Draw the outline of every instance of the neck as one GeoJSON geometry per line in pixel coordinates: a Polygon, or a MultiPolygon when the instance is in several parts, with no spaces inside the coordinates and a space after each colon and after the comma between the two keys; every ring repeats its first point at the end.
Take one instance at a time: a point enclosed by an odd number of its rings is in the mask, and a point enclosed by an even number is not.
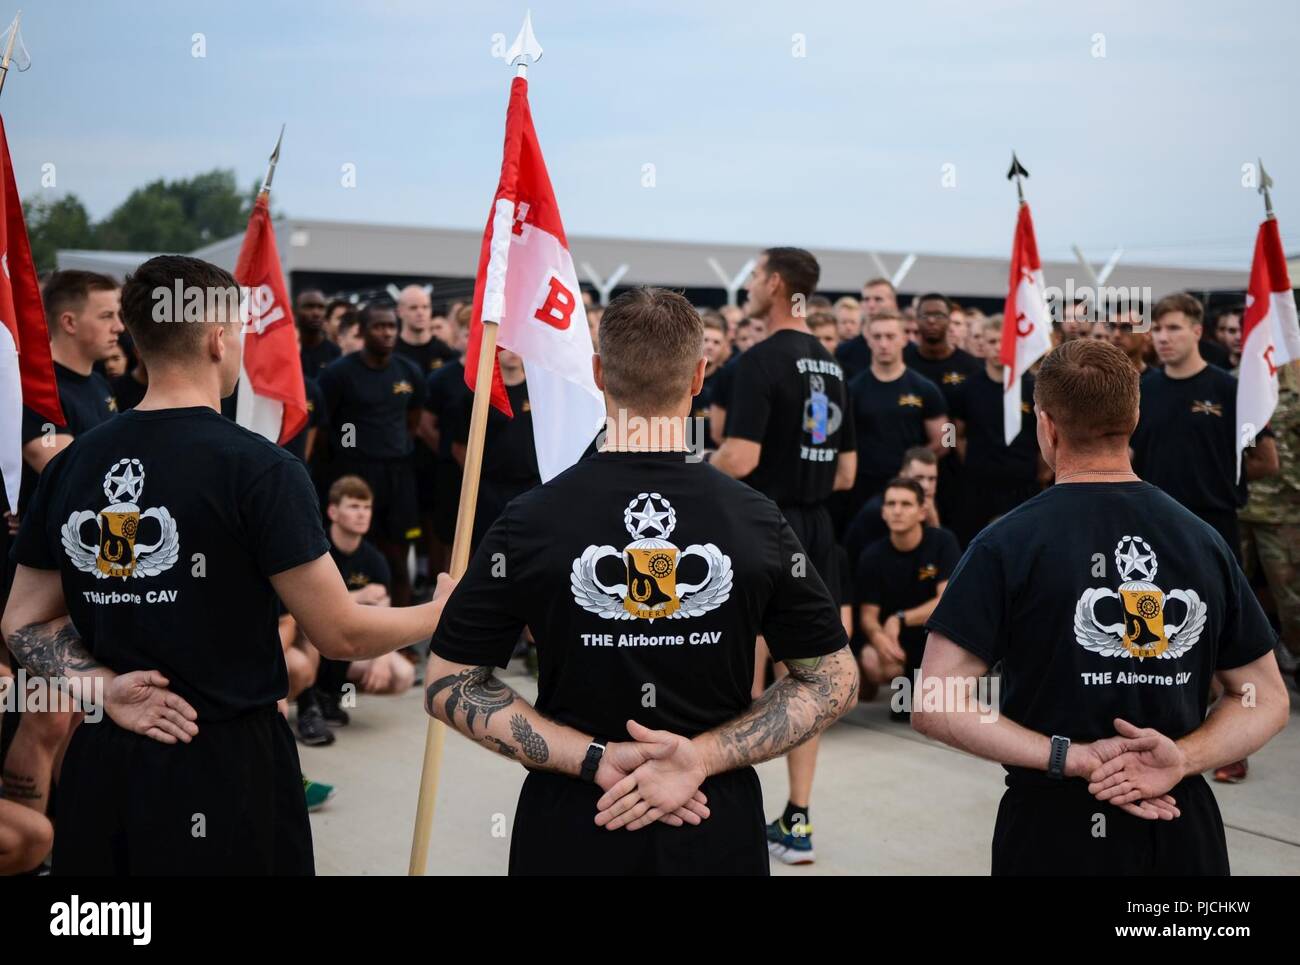
{"type": "Polygon", "coordinates": [[[349,532],[340,527],[335,521],[330,523],[330,538],[333,545],[341,552],[349,555],[355,552],[362,542],[362,535],[349,532]]]}
{"type": "Polygon", "coordinates": [[[685,451],[690,449],[687,424],[689,409],[689,400],[679,408],[679,414],[645,415],[630,412],[625,408],[618,405],[607,397],[607,410],[604,441],[601,446],[602,451],[646,451],[685,451]]]}
{"type": "Polygon", "coordinates": [[[391,357],[392,353],[388,352],[381,355],[373,353],[370,349],[363,347],[360,354],[364,363],[369,367],[376,369],[381,369],[386,367],[391,357]]]}
{"type": "Polygon", "coordinates": [[[872,356],[871,371],[879,381],[892,381],[900,377],[904,372],[906,367],[901,358],[887,364],[877,362],[876,358],[872,356]]]}
{"type": "Polygon", "coordinates": [[[779,308],[774,304],[765,321],[767,336],[781,330],[791,330],[805,332],[810,332],[806,323],[806,318],[793,315],[783,304],[779,308]]]}
{"type": "Polygon", "coordinates": [[[995,361],[991,359],[985,359],[985,371],[988,377],[999,384],[1003,384],[1004,378],[1004,367],[1000,361],[995,361]]]}
{"type": "Polygon", "coordinates": [[[1198,374],[1209,365],[1198,353],[1194,353],[1186,359],[1178,363],[1167,363],[1165,367],[1166,374],[1174,378],[1187,378],[1198,374]]]}
{"type": "Polygon", "coordinates": [[[911,529],[900,532],[896,531],[890,531],[890,541],[895,548],[904,551],[909,551],[916,548],[922,540],[923,526],[919,524],[911,529]]]}
{"type": "Polygon", "coordinates": [[[299,328],[299,334],[301,343],[304,347],[313,348],[317,346],[325,340],[324,330],[315,330],[315,331],[299,328]]]}
{"type": "Polygon", "coordinates": [[[155,410],[176,408],[205,407],[220,412],[221,395],[219,371],[212,365],[199,372],[186,368],[170,368],[165,366],[160,369],[150,365],[146,393],[137,408],[143,410],[155,410]]]}
{"type": "Polygon", "coordinates": [[[1131,465],[1126,445],[1107,452],[1081,454],[1057,450],[1054,469],[1057,484],[1082,482],[1119,482],[1132,481],[1138,478],[1131,465]]]}
{"type": "Polygon", "coordinates": [[[411,345],[423,345],[427,344],[432,340],[433,336],[432,330],[422,333],[409,328],[402,331],[400,336],[403,341],[411,345]]]}
{"type": "Polygon", "coordinates": [[[526,375],[525,370],[520,367],[515,367],[511,368],[501,367],[502,382],[507,386],[516,386],[521,384],[525,381],[526,375]]]}
{"type": "Polygon", "coordinates": [[[85,359],[75,347],[67,344],[60,340],[56,340],[51,343],[51,355],[53,361],[83,376],[88,376],[93,368],[93,361],[85,359]]]}
{"type": "Polygon", "coordinates": [[[921,340],[916,343],[918,353],[922,358],[932,361],[940,361],[945,360],[951,356],[955,350],[946,339],[938,343],[931,343],[921,340]]]}

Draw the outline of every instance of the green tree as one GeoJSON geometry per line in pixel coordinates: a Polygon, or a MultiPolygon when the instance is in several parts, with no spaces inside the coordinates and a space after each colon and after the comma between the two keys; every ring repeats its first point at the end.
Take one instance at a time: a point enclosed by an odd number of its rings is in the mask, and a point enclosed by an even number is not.
{"type": "Polygon", "coordinates": [[[137,189],[97,227],[101,248],[119,250],[186,252],[237,233],[246,225],[251,207],[251,198],[242,195],[237,186],[234,171],[217,169],[191,178],[171,181],[157,180],[137,189]]]}
{"type": "Polygon", "coordinates": [[[75,195],[69,194],[53,200],[37,199],[24,202],[23,207],[34,259],[38,271],[54,270],[55,266],[57,249],[86,248],[99,248],[95,229],[83,204],[75,195]]]}

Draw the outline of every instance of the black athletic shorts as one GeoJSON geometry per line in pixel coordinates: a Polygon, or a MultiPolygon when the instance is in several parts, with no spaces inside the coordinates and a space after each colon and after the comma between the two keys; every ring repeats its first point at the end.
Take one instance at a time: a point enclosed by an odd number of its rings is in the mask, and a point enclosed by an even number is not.
{"type": "Polygon", "coordinates": [[[841,586],[841,577],[839,563],[839,548],[836,542],[831,515],[824,503],[814,506],[792,505],[781,506],[781,511],[807,555],[808,561],[817,572],[829,593],[838,605],[844,602],[841,586]]]}
{"type": "Polygon", "coordinates": [[[369,484],[374,494],[372,520],[370,534],[372,538],[392,543],[408,542],[420,538],[420,509],[417,493],[417,478],[412,460],[408,458],[387,460],[361,460],[344,458],[337,463],[339,477],[346,475],[358,475],[369,484]]]}
{"type": "Polygon", "coordinates": [[[702,786],[712,815],[699,825],[674,828],[659,822],[635,831],[603,829],[595,824],[596,804],[603,792],[597,785],[550,772],[529,772],[521,790],[512,834],[509,865],[510,875],[769,875],[769,862],[760,784],[754,769],[748,767],[707,778],[702,786]]]}
{"type": "Polygon", "coordinates": [[[1020,779],[1011,776],[999,807],[992,844],[992,875],[1208,876],[1230,874],[1224,828],[1214,794],[1200,775],[1184,779],[1170,791],[1182,815],[1173,821],[1147,821],[1091,796],[1083,779],[1052,781],[1044,777],[1020,779]]]}
{"type": "Polygon", "coordinates": [[[314,875],[312,842],[297,750],[289,727],[273,706],[223,722],[197,721],[200,731],[190,744],[167,745],[119,728],[108,718],[79,726],[72,737],[62,766],[52,867],[53,875],[314,875]]]}

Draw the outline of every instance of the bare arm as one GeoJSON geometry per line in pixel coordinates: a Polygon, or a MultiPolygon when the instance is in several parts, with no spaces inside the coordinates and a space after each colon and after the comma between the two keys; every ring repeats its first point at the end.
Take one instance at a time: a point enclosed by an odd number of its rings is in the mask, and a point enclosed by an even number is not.
{"type": "Polygon", "coordinates": [[[348,591],[336,564],[327,553],[315,560],[271,576],[271,581],[277,593],[304,633],[324,656],[344,660],[359,660],[378,656],[426,638],[435,628],[444,603],[453,585],[448,576],[441,576],[433,599],[428,603],[410,607],[388,608],[359,604],[348,591]]]}
{"type": "Polygon", "coordinates": [[[1258,436],[1255,441],[1255,445],[1244,449],[1247,481],[1279,475],[1280,471],[1280,461],[1275,438],[1271,436],[1258,436]]]}
{"type": "Polygon", "coordinates": [[[833,491],[847,491],[853,488],[857,473],[857,453],[853,451],[842,451],[837,455],[836,468],[833,486],[833,491]]]}
{"type": "Polygon", "coordinates": [[[417,432],[418,436],[430,450],[436,452],[439,445],[439,437],[436,416],[427,410],[422,410],[417,432]]]}
{"type": "Polygon", "coordinates": [[[942,433],[946,420],[946,416],[936,416],[924,420],[924,424],[927,438],[927,446],[936,453],[937,457],[942,458],[947,455],[948,449],[942,444],[942,433]]]}
{"type": "Polygon", "coordinates": [[[693,740],[708,776],[774,758],[814,737],[856,704],[859,676],[851,652],[845,647],[831,654],[811,659],[785,661],[789,673],[770,688],[742,715],[728,723],[698,736],[693,740]]]}
{"type": "Polygon", "coordinates": [[[1245,666],[1217,672],[1217,679],[1224,685],[1224,692],[1200,727],[1176,742],[1185,759],[1184,776],[1201,773],[1244,758],[1254,753],[1285,727],[1289,717],[1290,703],[1286,686],[1280,674],[1274,654],[1271,652],[1245,666]]]}
{"type": "Polygon", "coordinates": [[[725,439],[709,461],[712,465],[733,478],[741,479],[751,474],[758,465],[761,454],[761,445],[753,441],[730,437],[725,439]]]}
{"type": "Polygon", "coordinates": [[[22,448],[23,459],[32,470],[39,474],[54,456],[71,444],[73,437],[67,434],[56,434],[52,436],[44,436],[28,441],[22,448]]]}

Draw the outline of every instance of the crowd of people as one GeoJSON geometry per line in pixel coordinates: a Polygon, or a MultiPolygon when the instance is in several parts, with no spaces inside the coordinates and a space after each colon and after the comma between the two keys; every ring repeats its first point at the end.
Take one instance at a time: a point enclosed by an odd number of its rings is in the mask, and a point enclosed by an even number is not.
{"type": "MultiPolygon", "coordinates": [[[[919,669],[926,649],[926,627],[964,550],[982,529],[1054,483],[1035,429],[1033,372],[1022,377],[1022,430],[1009,446],[1004,440],[1002,319],[935,292],[917,293],[904,306],[890,281],[873,277],[856,299],[818,296],[816,260],[797,249],[769,249],[753,271],[744,306],[703,307],[705,376],[691,407],[711,465],[773,499],[834,599],[859,669],[862,700],[919,669]],[[810,395],[793,397],[778,374],[791,364],[811,366],[810,395]],[[818,446],[784,445],[809,433],[818,446]]],[[[298,291],[293,305],[309,413],[308,424],[286,447],[310,473],[333,560],[353,600],[368,607],[402,607],[430,597],[437,574],[447,568],[456,522],[472,405],[462,364],[473,310],[468,303],[435,303],[426,287],[411,285],[396,297],[359,304],[340,293],[298,291]]],[[[1178,293],[1110,315],[1087,303],[1054,306],[1053,343],[1095,338],[1119,347],[1141,377],[1141,419],[1130,443],[1135,471],[1214,527],[1246,569],[1285,646],[1284,661],[1300,658],[1300,385],[1294,365],[1283,371],[1281,399],[1271,424],[1248,447],[1238,480],[1234,370],[1241,353],[1241,307],[1207,318],[1197,297],[1178,293]]],[[[64,424],[53,426],[28,409],[23,420],[23,491],[5,536],[12,539],[46,465],[75,438],[140,403],[151,374],[122,328],[117,281],[88,271],[60,271],[44,279],[44,300],[64,424]]],[[[420,681],[426,649],[417,646],[354,661],[327,656],[284,605],[278,621],[288,685],[279,707],[307,746],[331,745],[357,708],[356,694],[398,695],[420,681]]],[[[28,871],[51,849],[49,815],[64,751],[79,717],[70,712],[4,715],[3,790],[10,817],[0,824],[0,867],[28,871]]],[[[520,357],[502,349],[498,362],[515,417],[489,415],[473,538],[479,546],[511,501],[540,485],[531,425],[526,367],[520,357]]],[[[788,804],[766,829],[771,855],[793,865],[813,861],[811,808],[817,749],[815,737],[790,751],[788,804]]],[[[761,635],[751,692],[756,699],[786,667],[770,659],[761,635]]],[[[329,784],[303,779],[309,806],[320,807],[333,792],[329,784]]],[[[535,673],[539,657],[525,626],[514,649],[535,673]]],[[[602,308],[584,293],[587,320],[598,348],[602,308]]],[[[1248,774],[1245,759],[1216,770],[1215,779],[1234,783],[1248,774]]],[[[0,651],[0,673],[17,669],[0,651]]],[[[222,414],[234,418],[234,394],[222,414]]]]}

